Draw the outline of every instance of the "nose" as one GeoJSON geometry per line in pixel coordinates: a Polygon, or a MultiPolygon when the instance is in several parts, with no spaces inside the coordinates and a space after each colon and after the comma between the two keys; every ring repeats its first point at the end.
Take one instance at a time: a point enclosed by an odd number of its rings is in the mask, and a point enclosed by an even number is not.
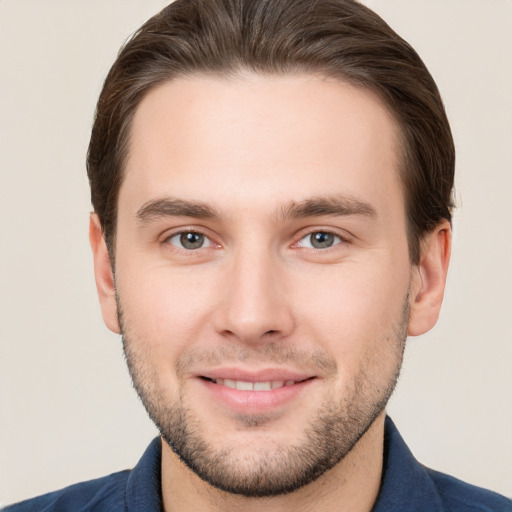
{"type": "Polygon", "coordinates": [[[239,251],[230,263],[229,268],[224,276],[222,289],[218,290],[219,296],[218,306],[215,311],[213,320],[215,330],[224,337],[236,339],[246,344],[260,344],[270,341],[276,341],[291,335],[295,325],[294,317],[286,285],[285,271],[279,263],[278,258],[261,250],[258,254],[239,251]]]}

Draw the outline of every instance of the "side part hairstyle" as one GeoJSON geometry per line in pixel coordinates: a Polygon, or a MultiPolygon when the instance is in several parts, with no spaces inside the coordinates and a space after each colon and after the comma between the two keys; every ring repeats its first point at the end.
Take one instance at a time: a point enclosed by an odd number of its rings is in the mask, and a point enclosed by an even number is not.
{"type": "Polygon", "coordinates": [[[417,53],[375,13],[355,0],[176,0],[144,24],[122,48],[105,81],[98,103],[87,158],[87,165],[93,208],[99,217],[112,262],[114,258],[118,195],[129,150],[130,126],[137,107],[149,90],[166,81],[189,75],[231,77],[245,70],[266,75],[309,73],[337,79],[370,90],[379,95],[395,117],[401,130],[401,163],[399,171],[404,190],[410,258],[412,263],[419,263],[421,238],[444,219],[451,221],[455,153],[452,135],[441,98],[435,82],[417,53]]]}

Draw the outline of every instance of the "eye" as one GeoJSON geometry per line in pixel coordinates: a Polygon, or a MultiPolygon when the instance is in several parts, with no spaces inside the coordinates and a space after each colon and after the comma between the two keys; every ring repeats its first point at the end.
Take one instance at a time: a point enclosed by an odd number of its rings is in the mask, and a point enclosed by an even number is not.
{"type": "Polygon", "coordinates": [[[212,246],[212,241],[204,235],[197,232],[189,231],[175,234],[167,239],[168,243],[178,248],[188,250],[194,250],[212,246]]]}
{"type": "Polygon", "coordinates": [[[302,247],[317,249],[326,249],[336,245],[340,244],[342,241],[341,237],[329,232],[323,231],[318,231],[309,234],[299,240],[298,245],[302,247]]]}

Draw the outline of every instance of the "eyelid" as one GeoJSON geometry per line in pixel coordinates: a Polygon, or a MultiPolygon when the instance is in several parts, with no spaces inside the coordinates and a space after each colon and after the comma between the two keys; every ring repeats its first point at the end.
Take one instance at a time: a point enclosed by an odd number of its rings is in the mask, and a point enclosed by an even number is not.
{"type": "MultiPolygon", "coordinates": [[[[345,230],[343,230],[329,226],[319,226],[311,226],[301,229],[294,237],[294,241],[291,247],[301,247],[299,243],[302,239],[315,233],[321,232],[331,234],[339,238],[342,243],[339,242],[328,248],[322,249],[304,247],[302,248],[325,252],[329,249],[333,249],[339,245],[350,244],[352,240],[353,236],[345,230]]],[[[194,252],[194,251],[172,245],[168,242],[171,238],[184,233],[196,233],[204,236],[209,241],[209,245],[204,248],[220,248],[222,245],[215,239],[210,230],[200,227],[192,225],[186,225],[173,228],[166,231],[158,237],[158,242],[162,244],[166,244],[178,250],[189,252],[194,252]]]]}
{"type": "Polygon", "coordinates": [[[192,250],[197,250],[206,248],[212,246],[212,242],[209,237],[200,233],[188,231],[180,233],[173,234],[165,240],[170,244],[179,249],[183,249],[187,251],[192,250]],[[185,234],[191,234],[198,235],[202,237],[203,245],[194,249],[190,249],[185,247],[182,247],[177,244],[173,244],[172,240],[175,239],[179,240],[185,234]]]}
{"type": "MultiPolygon", "coordinates": [[[[166,231],[160,236],[158,238],[158,242],[162,244],[166,244],[172,247],[177,250],[180,250],[186,252],[193,252],[195,251],[179,247],[169,243],[170,239],[179,235],[187,233],[195,233],[203,236],[209,241],[209,245],[205,247],[201,247],[200,249],[215,247],[220,247],[220,243],[216,242],[210,231],[200,227],[194,226],[180,226],[166,231]]],[[[199,249],[196,249],[197,252],[199,249]]]]}
{"type": "Polygon", "coordinates": [[[297,242],[300,247],[320,251],[326,251],[335,247],[345,242],[337,235],[332,233],[322,232],[313,232],[303,237],[297,242]],[[332,235],[333,239],[333,244],[325,247],[316,247],[307,239],[312,239],[310,238],[317,233],[323,233],[328,235],[332,235]]]}
{"type": "MultiPolygon", "coordinates": [[[[344,230],[338,229],[332,227],[318,226],[314,226],[306,228],[300,230],[295,237],[295,241],[291,246],[296,246],[303,247],[299,245],[299,242],[305,238],[319,232],[324,233],[331,234],[340,239],[341,242],[337,243],[330,247],[326,249],[318,249],[314,248],[311,249],[326,252],[326,250],[331,249],[339,245],[343,244],[347,244],[351,243],[352,236],[344,230]]],[[[306,247],[305,247],[307,250],[312,248],[306,247]]]]}

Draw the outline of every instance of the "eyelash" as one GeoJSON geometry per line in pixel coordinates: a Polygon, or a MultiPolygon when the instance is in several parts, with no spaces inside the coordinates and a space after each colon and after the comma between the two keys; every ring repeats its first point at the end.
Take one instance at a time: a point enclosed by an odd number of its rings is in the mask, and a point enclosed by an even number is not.
{"type": "MultiPolygon", "coordinates": [[[[316,229],[318,230],[309,231],[297,241],[295,245],[307,249],[311,249],[316,251],[323,252],[336,247],[347,242],[346,238],[335,232],[331,230],[325,229],[316,229]],[[320,235],[330,237],[332,237],[332,244],[324,247],[314,247],[312,237],[316,235],[320,235]],[[311,241],[309,246],[305,245],[302,242],[305,240],[309,240],[311,241]]],[[[317,240],[318,244],[322,244],[322,240],[317,240]]]]}
{"type": "MultiPolygon", "coordinates": [[[[302,232],[296,242],[293,243],[291,247],[298,247],[302,249],[311,250],[319,253],[326,252],[331,249],[335,249],[338,245],[344,245],[350,243],[347,237],[337,232],[330,228],[317,228],[302,232]],[[306,239],[311,239],[312,235],[322,234],[334,237],[332,245],[325,247],[304,246],[301,242],[306,239]]],[[[183,251],[187,253],[192,253],[201,249],[216,247],[220,247],[220,244],[213,241],[211,237],[202,231],[194,228],[182,229],[179,231],[166,235],[162,242],[164,244],[170,245],[174,250],[183,251]],[[185,235],[196,235],[204,238],[204,240],[207,244],[193,249],[191,248],[185,248],[181,242],[181,247],[170,242],[178,237],[182,237],[185,235]]]]}
{"type": "Polygon", "coordinates": [[[192,252],[196,251],[200,249],[206,248],[218,245],[205,233],[199,230],[195,229],[183,229],[179,231],[170,234],[164,238],[163,243],[170,245],[175,249],[187,252],[192,252]],[[207,242],[206,246],[202,245],[194,249],[187,248],[183,247],[179,247],[171,243],[171,240],[178,237],[182,237],[185,235],[194,235],[198,236],[203,237],[205,242],[207,242]]]}

